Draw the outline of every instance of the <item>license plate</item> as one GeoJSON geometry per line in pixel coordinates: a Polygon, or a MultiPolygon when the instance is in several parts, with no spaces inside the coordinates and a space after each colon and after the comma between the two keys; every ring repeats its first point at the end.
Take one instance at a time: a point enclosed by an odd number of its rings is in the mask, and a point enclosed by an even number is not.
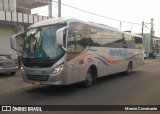
{"type": "Polygon", "coordinates": [[[39,81],[35,81],[32,83],[38,86],[41,85],[41,82],[39,81]]]}
{"type": "Polygon", "coordinates": [[[5,62],[4,67],[7,68],[11,67],[11,64],[10,63],[6,63],[5,62]]]}

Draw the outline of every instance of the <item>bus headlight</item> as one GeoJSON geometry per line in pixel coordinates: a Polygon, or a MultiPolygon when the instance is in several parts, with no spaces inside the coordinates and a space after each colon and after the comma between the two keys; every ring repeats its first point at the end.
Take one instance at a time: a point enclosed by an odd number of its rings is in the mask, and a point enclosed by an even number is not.
{"type": "Polygon", "coordinates": [[[54,68],[51,73],[53,73],[53,74],[61,72],[64,68],[64,63],[63,63],[59,65],[54,68]]]}

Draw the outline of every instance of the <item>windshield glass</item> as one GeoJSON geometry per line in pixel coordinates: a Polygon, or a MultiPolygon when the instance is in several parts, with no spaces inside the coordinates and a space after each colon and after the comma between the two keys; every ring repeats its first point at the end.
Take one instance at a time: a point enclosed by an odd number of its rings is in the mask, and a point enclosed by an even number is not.
{"type": "Polygon", "coordinates": [[[57,58],[63,54],[64,52],[62,48],[57,45],[56,40],[56,31],[61,28],[67,25],[63,24],[54,24],[56,25],[45,26],[43,27],[33,28],[29,30],[28,31],[25,36],[25,40],[23,50],[23,57],[26,58],[37,58],[41,59],[52,58],[57,58]]]}
{"type": "Polygon", "coordinates": [[[11,55],[0,55],[0,60],[4,60],[13,59],[9,56],[11,55]]]}

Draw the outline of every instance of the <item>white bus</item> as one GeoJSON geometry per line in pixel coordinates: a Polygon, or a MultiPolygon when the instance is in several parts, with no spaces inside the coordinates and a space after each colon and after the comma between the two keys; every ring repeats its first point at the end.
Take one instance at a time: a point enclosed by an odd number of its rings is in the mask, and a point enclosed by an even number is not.
{"type": "Polygon", "coordinates": [[[11,36],[11,48],[21,53],[22,53],[22,77],[24,82],[48,85],[67,85],[79,82],[84,82],[85,87],[88,87],[95,83],[98,77],[106,76],[112,74],[120,72],[126,72],[126,74],[130,74],[133,69],[143,64],[144,64],[142,44],[142,37],[140,36],[118,31],[118,30],[107,26],[89,22],[85,22],[80,20],[74,19],[59,18],[55,19],[51,19],[36,23],[30,26],[26,32],[21,33],[11,36]],[[20,41],[24,47],[20,48],[18,43],[20,41]]]}

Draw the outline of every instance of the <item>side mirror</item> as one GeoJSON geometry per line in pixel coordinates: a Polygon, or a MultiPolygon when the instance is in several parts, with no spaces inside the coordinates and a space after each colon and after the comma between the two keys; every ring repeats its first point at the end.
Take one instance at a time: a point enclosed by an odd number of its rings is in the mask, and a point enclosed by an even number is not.
{"type": "Polygon", "coordinates": [[[63,47],[63,43],[64,41],[62,40],[66,39],[65,40],[67,39],[63,37],[67,37],[65,36],[64,35],[64,31],[69,27],[66,26],[62,28],[61,28],[56,31],[56,40],[58,45],[63,47]]]}
{"type": "Polygon", "coordinates": [[[11,36],[10,40],[11,48],[16,51],[22,53],[22,50],[24,42],[25,32],[21,32],[21,33],[16,34],[12,36],[11,36]]]}

